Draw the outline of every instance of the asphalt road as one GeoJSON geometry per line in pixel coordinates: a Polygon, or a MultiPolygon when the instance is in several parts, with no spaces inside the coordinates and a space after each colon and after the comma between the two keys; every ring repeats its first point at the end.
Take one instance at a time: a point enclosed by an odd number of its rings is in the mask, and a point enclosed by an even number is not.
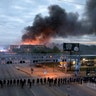
{"type": "Polygon", "coordinates": [[[29,76],[23,72],[16,69],[16,65],[0,65],[0,79],[9,79],[13,78],[11,79],[16,78],[28,78],[29,76]]]}
{"type": "Polygon", "coordinates": [[[20,87],[15,86],[17,87],[9,87],[0,89],[0,96],[67,96],[68,93],[69,95],[70,96],[96,96],[96,90],[93,90],[87,87],[78,85],[71,85],[69,89],[68,86],[69,85],[65,85],[58,87],[52,87],[54,86],[50,87],[46,85],[41,85],[43,86],[40,85],[38,86],[32,86],[32,88],[30,88],[27,86],[26,85],[23,89],[20,87]]]}
{"type": "MultiPolygon", "coordinates": [[[[56,86],[51,86],[51,87],[47,85],[35,85],[30,88],[28,87],[30,86],[24,86],[24,88],[22,88],[19,86],[6,86],[2,88],[0,88],[0,96],[67,96],[69,93],[69,96],[96,96],[96,90],[94,89],[92,89],[86,86],[86,84],[81,85],[79,84],[72,84],[68,85],[61,85],[60,87],[56,86]]],[[[34,78],[32,77],[31,77],[25,73],[21,72],[22,71],[17,70],[15,65],[0,65],[0,79],[5,79],[20,78],[34,78]]]]}

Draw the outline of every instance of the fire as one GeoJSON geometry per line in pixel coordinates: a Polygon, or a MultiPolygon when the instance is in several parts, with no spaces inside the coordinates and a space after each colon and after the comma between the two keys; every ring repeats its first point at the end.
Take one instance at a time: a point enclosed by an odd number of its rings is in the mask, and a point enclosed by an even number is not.
{"type": "Polygon", "coordinates": [[[46,40],[44,42],[44,39],[42,39],[42,35],[35,37],[35,39],[27,39],[21,42],[23,43],[20,44],[29,45],[40,45],[44,44],[46,40]]]}
{"type": "Polygon", "coordinates": [[[22,43],[20,44],[23,44],[30,45],[28,44],[33,45],[39,45],[46,44],[46,43],[51,41],[51,37],[53,33],[54,35],[54,31],[50,28],[42,28],[44,29],[40,30],[39,34],[38,32],[35,34],[36,33],[32,34],[32,33],[28,31],[29,33],[24,34],[22,38],[22,43]],[[37,35],[37,33],[38,33],[38,34],[37,35]]]}
{"type": "Polygon", "coordinates": [[[24,41],[20,44],[29,45],[40,45],[40,41],[38,40],[27,40],[25,41],[24,41]]]}
{"type": "Polygon", "coordinates": [[[49,41],[50,41],[50,37],[43,36],[45,35],[43,34],[44,35],[40,34],[42,35],[35,37],[35,39],[25,39],[24,42],[23,40],[21,44],[28,45],[40,45],[44,44],[49,41]]]}

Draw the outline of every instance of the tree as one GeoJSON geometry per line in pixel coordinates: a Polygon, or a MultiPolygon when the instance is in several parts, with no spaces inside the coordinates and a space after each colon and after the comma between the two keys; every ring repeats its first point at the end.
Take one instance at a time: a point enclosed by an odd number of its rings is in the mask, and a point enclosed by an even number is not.
{"type": "Polygon", "coordinates": [[[60,49],[56,46],[54,46],[52,50],[53,53],[59,53],[60,51],[60,49]]]}

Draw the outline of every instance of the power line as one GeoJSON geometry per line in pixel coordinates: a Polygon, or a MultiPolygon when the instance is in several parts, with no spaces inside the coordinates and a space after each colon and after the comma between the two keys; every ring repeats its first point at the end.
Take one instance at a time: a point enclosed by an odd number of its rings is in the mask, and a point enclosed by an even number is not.
{"type": "Polygon", "coordinates": [[[81,3],[68,1],[64,0],[58,0],[61,1],[74,4],[79,5],[85,6],[84,5],[86,4],[81,3]]]}

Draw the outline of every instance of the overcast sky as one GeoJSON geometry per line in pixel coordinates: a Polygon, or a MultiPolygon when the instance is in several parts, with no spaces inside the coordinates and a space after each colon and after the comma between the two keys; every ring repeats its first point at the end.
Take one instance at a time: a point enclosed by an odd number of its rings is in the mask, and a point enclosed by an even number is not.
{"type": "MultiPolygon", "coordinates": [[[[48,14],[48,6],[53,5],[51,4],[56,4],[63,8],[68,12],[78,12],[80,16],[80,18],[82,18],[82,14],[84,14],[85,8],[85,6],[86,0],[0,0],[0,45],[17,44],[21,41],[21,36],[22,38],[24,28],[27,26],[32,25],[32,23],[34,19],[35,15],[39,14],[40,12],[43,16],[47,16],[48,14]],[[71,3],[74,2],[76,3],[71,3]],[[68,2],[65,2],[66,1],[68,2]],[[85,5],[82,5],[83,4],[85,5]]],[[[61,41],[62,43],[64,39],[67,42],[90,42],[94,41],[93,43],[95,43],[95,40],[96,37],[92,35],[90,36],[84,35],[86,36],[76,37],[63,38],[58,38],[57,37],[56,42],[60,42],[61,41]]]]}

